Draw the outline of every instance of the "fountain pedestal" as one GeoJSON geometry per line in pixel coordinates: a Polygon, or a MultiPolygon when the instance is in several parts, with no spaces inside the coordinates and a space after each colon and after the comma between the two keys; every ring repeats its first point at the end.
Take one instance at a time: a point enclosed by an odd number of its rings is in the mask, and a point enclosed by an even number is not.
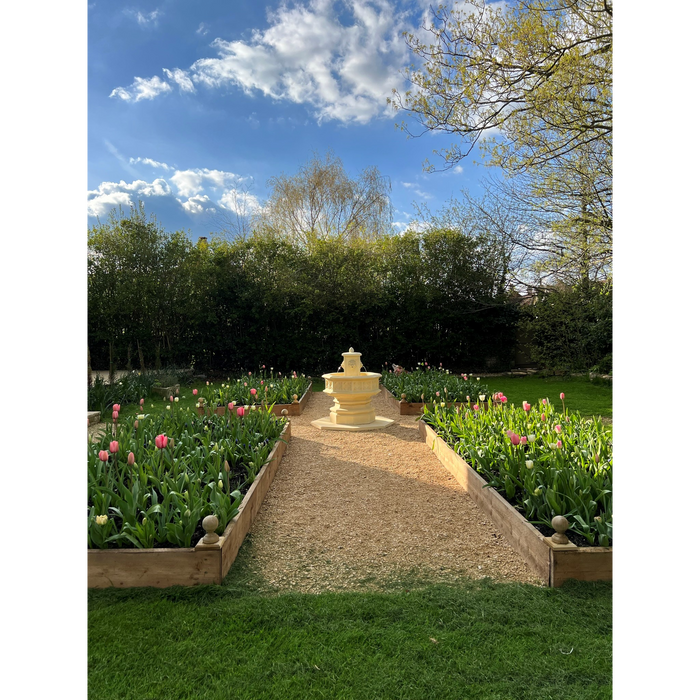
{"type": "Polygon", "coordinates": [[[383,428],[393,424],[394,420],[375,415],[375,411],[371,404],[372,397],[379,393],[379,380],[381,374],[361,371],[362,364],[360,360],[361,354],[351,349],[343,355],[342,372],[331,373],[322,375],[326,383],[324,393],[333,396],[334,402],[329,417],[312,421],[312,425],[320,429],[335,430],[363,431],[383,428]]]}

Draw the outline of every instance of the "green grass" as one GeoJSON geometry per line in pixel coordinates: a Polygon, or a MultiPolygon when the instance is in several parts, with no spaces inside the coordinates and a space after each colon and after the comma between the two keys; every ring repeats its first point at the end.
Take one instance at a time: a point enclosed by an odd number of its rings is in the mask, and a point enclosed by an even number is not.
{"type": "Polygon", "coordinates": [[[459,586],[409,587],[382,593],[346,593],[261,595],[230,574],[222,587],[89,591],[89,698],[114,700],[267,698],[285,700],[315,698],[455,699],[562,700],[612,698],[612,584],[572,582],[557,590],[517,584],[495,584],[487,580],[466,582],[459,586]]]}

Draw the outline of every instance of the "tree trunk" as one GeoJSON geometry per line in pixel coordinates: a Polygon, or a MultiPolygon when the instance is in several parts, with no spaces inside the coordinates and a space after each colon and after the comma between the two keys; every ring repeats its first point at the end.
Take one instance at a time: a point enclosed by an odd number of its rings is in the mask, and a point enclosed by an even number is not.
{"type": "Polygon", "coordinates": [[[146,371],[143,353],[142,349],[138,340],[136,341],[137,347],[137,351],[139,359],[140,367],[142,374],[146,371]]]}
{"type": "Polygon", "coordinates": [[[109,383],[113,385],[115,378],[114,354],[113,351],[113,342],[111,339],[109,342],[109,383]]]}
{"type": "Polygon", "coordinates": [[[131,358],[132,354],[132,347],[130,342],[127,347],[127,362],[126,367],[127,371],[131,372],[132,370],[131,358]]]}
{"type": "Polygon", "coordinates": [[[89,347],[88,345],[88,388],[91,388],[93,383],[92,376],[91,359],[89,347]]]}

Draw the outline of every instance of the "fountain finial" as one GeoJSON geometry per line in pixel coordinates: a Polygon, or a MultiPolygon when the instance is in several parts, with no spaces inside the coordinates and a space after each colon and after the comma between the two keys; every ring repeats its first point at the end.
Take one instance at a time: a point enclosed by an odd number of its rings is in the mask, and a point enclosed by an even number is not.
{"type": "Polygon", "coordinates": [[[353,347],[350,347],[348,352],[353,353],[354,351],[353,347]]]}

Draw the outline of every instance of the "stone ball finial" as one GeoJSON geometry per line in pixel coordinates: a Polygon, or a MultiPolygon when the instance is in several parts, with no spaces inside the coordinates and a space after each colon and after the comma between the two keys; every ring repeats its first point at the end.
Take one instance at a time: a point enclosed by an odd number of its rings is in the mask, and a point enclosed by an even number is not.
{"type": "Polygon", "coordinates": [[[563,516],[556,515],[551,522],[552,527],[555,531],[551,538],[553,543],[560,544],[568,544],[570,539],[564,534],[570,525],[569,521],[563,516]]]}
{"type": "Polygon", "coordinates": [[[354,351],[353,347],[350,347],[348,352],[353,353],[354,351]]]}
{"type": "Polygon", "coordinates": [[[281,415],[283,416],[287,416],[288,414],[288,410],[286,409],[282,409],[281,411],[281,415]]]}
{"type": "Polygon", "coordinates": [[[213,515],[208,515],[203,519],[202,524],[206,532],[206,534],[201,541],[205,544],[214,544],[218,542],[220,536],[215,531],[219,524],[217,516],[213,515]]]}

